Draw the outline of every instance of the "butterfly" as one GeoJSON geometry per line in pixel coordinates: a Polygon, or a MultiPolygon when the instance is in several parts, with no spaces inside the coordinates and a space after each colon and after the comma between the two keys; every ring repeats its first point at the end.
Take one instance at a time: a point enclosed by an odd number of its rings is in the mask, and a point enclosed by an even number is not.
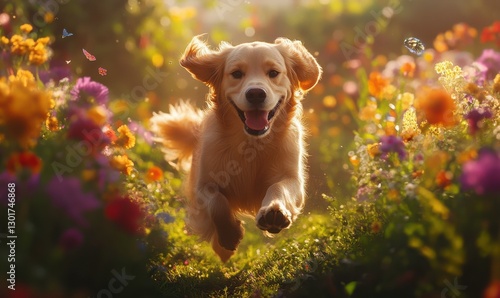
{"type": "Polygon", "coordinates": [[[67,60],[65,61],[67,65],[68,64],[72,61],[70,60],[67,60]]]}
{"type": "Polygon", "coordinates": [[[73,33],[69,33],[66,29],[63,29],[62,38],[68,37],[73,35],[73,33]]]}
{"type": "Polygon", "coordinates": [[[94,56],[88,52],[84,49],[82,49],[84,54],[89,61],[94,61],[96,60],[95,56],[94,56]]]}
{"type": "Polygon", "coordinates": [[[98,71],[101,76],[103,76],[107,75],[107,70],[101,67],[100,68],[99,66],[98,71]]]}
{"type": "Polygon", "coordinates": [[[404,46],[411,52],[417,55],[418,55],[422,54],[425,49],[425,47],[423,43],[418,39],[414,37],[410,37],[404,40],[404,46]]]}

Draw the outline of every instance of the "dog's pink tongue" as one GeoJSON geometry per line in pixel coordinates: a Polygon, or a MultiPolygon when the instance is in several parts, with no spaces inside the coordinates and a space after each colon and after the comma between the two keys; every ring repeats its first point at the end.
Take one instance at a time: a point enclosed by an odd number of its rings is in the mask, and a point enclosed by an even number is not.
{"type": "Polygon", "coordinates": [[[261,130],[265,129],[269,122],[268,121],[268,116],[269,112],[268,111],[256,110],[251,110],[253,111],[249,111],[245,112],[245,117],[246,119],[245,124],[250,128],[254,130],[261,130]]]}

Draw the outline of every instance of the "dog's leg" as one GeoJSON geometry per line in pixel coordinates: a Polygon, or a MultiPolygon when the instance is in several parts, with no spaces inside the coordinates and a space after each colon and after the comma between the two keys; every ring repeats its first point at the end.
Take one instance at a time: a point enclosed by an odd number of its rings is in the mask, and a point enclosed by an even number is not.
{"type": "Polygon", "coordinates": [[[211,237],[212,246],[214,250],[224,262],[234,253],[243,237],[244,231],[240,220],[238,220],[233,212],[232,212],[227,199],[223,194],[219,192],[218,187],[213,183],[209,183],[198,191],[198,205],[196,209],[207,215],[211,222],[197,222],[198,225],[204,225],[204,228],[210,228],[210,232],[205,234],[213,235],[211,237]]]}
{"type": "Polygon", "coordinates": [[[244,230],[242,226],[241,221],[236,218],[234,213],[231,210],[228,202],[225,196],[220,193],[217,193],[214,199],[214,204],[211,209],[211,217],[215,225],[218,239],[218,243],[224,248],[231,251],[235,251],[240,242],[243,237],[244,230]]]}
{"type": "Polygon", "coordinates": [[[279,233],[283,228],[288,228],[300,212],[304,204],[305,195],[303,182],[296,178],[288,178],[280,181],[270,186],[267,191],[262,203],[262,206],[258,212],[256,218],[257,226],[261,229],[273,234],[279,233]]]}

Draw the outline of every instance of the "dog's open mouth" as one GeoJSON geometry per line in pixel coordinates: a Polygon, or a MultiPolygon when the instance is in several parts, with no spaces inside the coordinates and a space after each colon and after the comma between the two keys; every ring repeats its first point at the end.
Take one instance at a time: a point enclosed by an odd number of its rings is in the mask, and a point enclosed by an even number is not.
{"type": "Polygon", "coordinates": [[[269,130],[269,126],[270,122],[275,115],[278,108],[282,102],[282,99],[280,99],[274,108],[270,111],[260,110],[257,109],[244,112],[245,111],[240,110],[232,100],[231,101],[244,125],[245,131],[249,134],[255,136],[259,136],[265,134],[269,130]]]}

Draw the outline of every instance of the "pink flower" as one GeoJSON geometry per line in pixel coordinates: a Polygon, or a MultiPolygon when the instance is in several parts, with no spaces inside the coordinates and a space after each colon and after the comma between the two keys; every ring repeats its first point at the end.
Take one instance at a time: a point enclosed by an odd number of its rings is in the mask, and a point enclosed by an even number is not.
{"type": "Polygon", "coordinates": [[[491,150],[485,149],[480,150],[480,151],[477,159],[465,163],[462,170],[461,181],[462,188],[465,190],[474,190],[478,195],[489,194],[500,194],[500,158],[499,154],[491,150]]]}
{"type": "Polygon", "coordinates": [[[484,119],[487,119],[492,117],[492,113],[487,109],[480,108],[478,109],[474,109],[469,112],[465,115],[465,119],[468,120],[469,126],[469,133],[473,135],[478,131],[482,124],[481,124],[484,119]]]}

